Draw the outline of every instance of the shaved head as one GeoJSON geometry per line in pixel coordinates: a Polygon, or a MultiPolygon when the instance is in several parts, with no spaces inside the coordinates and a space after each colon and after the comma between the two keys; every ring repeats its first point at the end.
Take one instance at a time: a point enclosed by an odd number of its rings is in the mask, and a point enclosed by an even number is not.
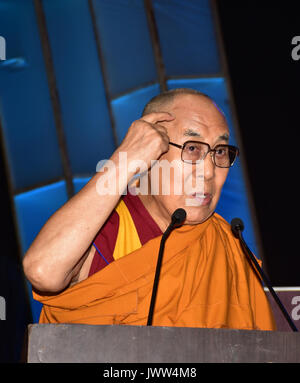
{"type": "Polygon", "coordinates": [[[203,222],[213,214],[221,194],[221,190],[226,179],[229,169],[215,166],[212,156],[208,155],[203,160],[201,178],[194,165],[188,164],[182,167],[182,149],[187,141],[197,141],[207,144],[213,149],[219,144],[227,145],[229,141],[229,128],[224,115],[209,96],[195,90],[186,88],[179,88],[162,93],[150,100],[144,109],[142,119],[157,114],[169,114],[175,118],[171,119],[162,118],[152,125],[157,129],[164,128],[172,145],[162,154],[147,174],[148,184],[152,186],[152,175],[162,163],[174,164],[174,171],[170,173],[170,193],[163,194],[164,179],[163,172],[160,172],[158,186],[159,193],[139,196],[146,207],[150,211],[157,222],[161,222],[161,227],[166,228],[172,214],[177,208],[184,206],[187,214],[186,224],[197,224],[203,222]],[[191,194],[188,187],[179,193],[175,192],[178,182],[179,178],[182,185],[196,185],[196,181],[200,179],[202,183],[195,195],[191,194]],[[205,203],[197,199],[201,192],[209,196],[205,203]],[[197,206],[193,204],[196,200],[201,203],[197,206]],[[186,201],[192,199],[192,204],[188,205],[186,201]],[[175,178],[176,171],[179,176],[175,178]]]}
{"type": "Polygon", "coordinates": [[[205,98],[213,103],[222,114],[225,115],[216,104],[213,99],[204,93],[193,89],[187,88],[178,88],[166,91],[165,91],[154,97],[147,103],[143,110],[142,115],[143,116],[150,113],[162,111],[163,108],[171,105],[176,97],[182,95],[194,95],[205,98]]]}

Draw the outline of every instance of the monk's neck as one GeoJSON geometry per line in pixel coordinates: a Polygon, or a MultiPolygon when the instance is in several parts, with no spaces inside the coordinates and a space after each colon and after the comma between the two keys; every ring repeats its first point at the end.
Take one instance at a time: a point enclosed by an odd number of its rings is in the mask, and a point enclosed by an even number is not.
{"type": "Polygon", "coordinates": [[[166,230],[169,225],[171,221],[171,217],[167,210],[162,206],[161,205],[157,199],[151,195],[147,195],[138,195],[144,206],[163,233],[166,230]]]}

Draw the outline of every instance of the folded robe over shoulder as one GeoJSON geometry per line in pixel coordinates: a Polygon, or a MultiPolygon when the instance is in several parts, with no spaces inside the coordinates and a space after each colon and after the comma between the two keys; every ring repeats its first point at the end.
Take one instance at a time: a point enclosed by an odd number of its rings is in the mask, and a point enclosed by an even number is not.
{"type": "MultiPolygon", "coordinates": [[[[198,225],[186,225],[173,230],[166,243],[152,325],[161,326],[222,328],[275,330],[275,322],[268,302],[259,279],[253,271],[243,253],[238,240],[232,235],[230,225],[216,213],[203,223],[198,225]]],[[[34,298],[44,304],[40,318],[40,323],[120,324],[133,325],[146,325],[152,290],[161,235],[148,242],[140,248],[121,258],[116,260],[103,269],[81,282],[55,295],[40,295],[34,291],[34,298]]]]}

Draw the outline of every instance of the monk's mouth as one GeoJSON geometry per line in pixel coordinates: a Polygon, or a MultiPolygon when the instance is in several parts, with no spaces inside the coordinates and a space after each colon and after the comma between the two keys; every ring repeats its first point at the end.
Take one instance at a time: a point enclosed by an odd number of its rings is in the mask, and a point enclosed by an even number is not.
{"type": "Polygon", "coordinates": [[[209,205],[212,199],[212,194],[210,193],[203,193],[205,194],[198,193],[194,193],[189,196],[195,199],[198,202],[199,206],[204,206],[209,205]]]}

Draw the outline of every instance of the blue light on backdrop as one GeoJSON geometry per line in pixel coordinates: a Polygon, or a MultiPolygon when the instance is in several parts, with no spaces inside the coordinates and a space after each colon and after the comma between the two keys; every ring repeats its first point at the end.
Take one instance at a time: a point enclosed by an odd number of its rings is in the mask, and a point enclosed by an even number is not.
{"type": "MultiPolygon", "coordinates": [[[[160,92],[160,87],[151,36],[146,15],[146,9],[142,0],[92,0],[95,26],[88,1],[80,0],[43,0],[42,2],[52,59],[66,145],[66,154],[69,159],[75,193],[81,189],[95,172],[98,161],[109,157],[124,137],[130,124],[140,116],[145,103],[160,92]],[[95,31],[99,39],[98,46],[95,31]]],[[[3,134],[10,171],[19,231],[23,253],[27,250],[38,232],[51,214],[66,202],[68,198],[50,94],[36,11],[33,0],[0,0],[0,35],[5,37],[7,44],[7,59],[22,57],[26,65],[17,71],[4,66],[0,66],[0,106],[3,134]]],[[[230,127],[232,144],[236,144],[236,133],[232,121],[227,84],[223,73],[209,0],[152,0],[162,57],[167,78],[167,88],[188,87],[202,91],[212,97],[225,113],[230,127]]],[[[245,239],[258,256],[257,238],[254,233],[244,175],[239,160],[230,171],[217,210],[228,222],[237,215],[246,222],[245,239]]],[[[34,322],[38,321],[40,305],[31,299],[34,322]]]]}
{"type": "MultiPolygon", "coordinates": [[[[48,219],[57,209],[57,207],[63,205],[68,200],[65,181],[61,181],[56,183],[47,185],[15,196],[14,198],[17,218],[18,219],[19,229],[23,253],[25,253],[43,225],[48,219]]],[[[33,317],[37,322],[42,304],[33,300],[31,293],[30,298],[33,317]]],[[[31,288],[28,284],[29,292],[31,288]]]]}

